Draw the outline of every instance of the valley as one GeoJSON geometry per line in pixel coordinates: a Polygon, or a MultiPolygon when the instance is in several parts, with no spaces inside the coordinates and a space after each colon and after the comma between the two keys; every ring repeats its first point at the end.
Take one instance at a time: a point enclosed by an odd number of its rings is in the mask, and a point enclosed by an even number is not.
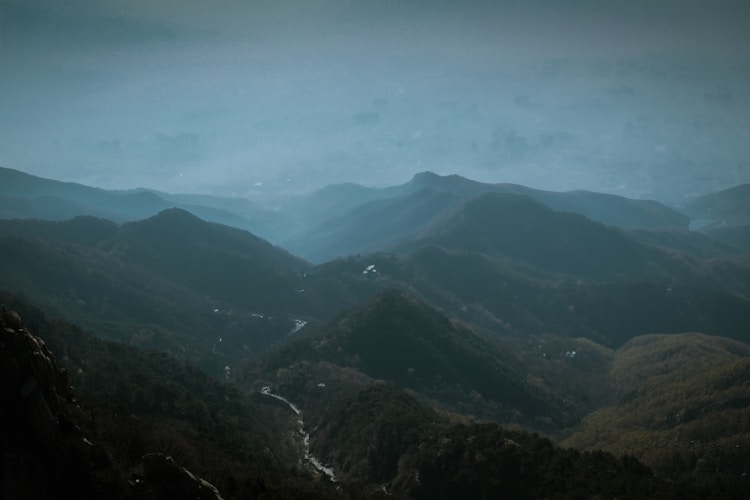
{"type": "MultiPolygon", "coordinates": [[[[80,404],[69,398],[59,405],[94,445],[97,455],[81,455],[79,472],[116,498],[137,498],[136,476],[156,492],[143,468],[146,454],[159,452],[214,486],[224,498],[371,498],[538,497],[743,498],[750,493],[750,257],[743,233],[750,224],[744,187],[706,195],[679,206],[580,191],[557,193],[424,172],[405,184],[379,190],[343,184],[280,203],[272,213],[235,200],[171,195],[150,191],[112,192],[38,178],[0,169],[0,288],[5,309],[19,313],[23,327],[4,317],[5,336],[23,331],[40,337],[66,374],[80,404]]],[[[66,437],[49,445],[53,462],[68,452],[66,437]]],[[[5,436],[6,447],[21,456],[28,444],[5,436]]],[[[3,413],[6,435],[18,423],[3,413]]]]}

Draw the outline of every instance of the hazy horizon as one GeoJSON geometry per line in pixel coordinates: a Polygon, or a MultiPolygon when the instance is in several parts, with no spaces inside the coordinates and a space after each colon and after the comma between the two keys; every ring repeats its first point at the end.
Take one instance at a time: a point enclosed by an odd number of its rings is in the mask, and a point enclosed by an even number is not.
{"type": "Polygon", "coordinates": [[[375,187],[403,183],[420,171],[461,175],[485,182],[510,182],[551,190],[588,189],[639,198],[679,198],[750,182],[750,39],[750,7],[741,1],[693,2],[671,0],[626,2],[577,0],[572,2],[530,1],[283,1],[151,2],[136,0],[0,1],[0,165],[36,175],[112,189],[145,187],[166,191],[246,196],[311,190],[331,183],[354,182],[375,187]]]}

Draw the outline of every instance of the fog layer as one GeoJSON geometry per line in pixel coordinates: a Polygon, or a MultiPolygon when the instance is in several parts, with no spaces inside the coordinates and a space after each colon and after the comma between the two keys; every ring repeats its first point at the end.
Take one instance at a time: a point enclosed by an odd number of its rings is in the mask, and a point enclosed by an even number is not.
{"type": "Polygon", "coordinates": [[[590,189],[644,198],[676,199],[750,181],[750,32],[746,29],[750,16],[745,2],[492,1],[213,1],[92,1],[0,0],[0,164],[38,175],[110,188],[150,187],[173,192],[204,192],[241,196],[305,191],[331,183],[355,182],[376,186],[405,182],[416,172],[456,173],[488,182],[513,182],[550,190],[590,189]]]}

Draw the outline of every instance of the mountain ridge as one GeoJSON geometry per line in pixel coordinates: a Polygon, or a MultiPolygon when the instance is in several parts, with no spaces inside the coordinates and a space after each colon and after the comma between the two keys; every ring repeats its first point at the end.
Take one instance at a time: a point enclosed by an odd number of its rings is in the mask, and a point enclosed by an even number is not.
{"type": "MultiPolygon", "coordinates": [[[[59,220],[81,215],[90,215],[121,222],[139,220],[153,215],[166,208],[177,207],[189,210],[204,219],[245,229],[278,244],[287,245],[302,257],[307,258],[305,241],[315,241],[316,232],[342,218],[356,208],[361,215],[369,203],[378,202],[381,208],[391,200],[396,203],[422,189],[437,189],[459,197],[473,196],[486,192],[498,192],[527,195],[555,210],[580,213],[593,220],[624,227],[687,229],[689,217],[657,202],[629,199],[615,195],[582,191],[558,192],[540,190],[512,184],[479,182],[456,175],[442,176],[429,172],[418,173],[405,184],[376,189],[349,183],[328,186],[307,195],[275,199],[272,205],[264,208],[247,200],[202,195],[168,194],[142,188],[131,190],[108,190],[41,178],[6,168],[0,168],[0,213],[5,217],[21,218],[38,217],[59,220]]],[[[358,238],[356,234],[339,237],[339,242],[358,238]]],[[[335,257],[328,252],[317,262],[335,257]]]]}
{"type": "Polygon", "coordinates": [[[689,217],[654,201],[631,200],[614,195],[576,191],[561,193],[543,191],[512,184],[491,184],[474,181],[457,175],[442,176],[429,172],[414,175],[412,180],[402,185],[385,188],[376,193],[372,192],[357,204],[351,203],[345,207],[343,214],[309,227],[281,243],[293,252],[314,262],[319,263],[349,254],[388,250],[392,247],[418,238],[424,227],[434,225],[441,216],[455,210],[458,204],[475,197],[484,197],[491,193],[507,195],[525,196],[555,211],[580,214],[594,221],[614,226],[657,229],[687,230],[689,217]],[[434,199],[431,212],[426,212],[421,215],[409,214],[405,207],[416,205],[415,201],[425,197],[418,193],[441,193],[442,200],[434,199]],[[371,226],[385,230],[386,236],[370,230],[371,226]],[[394,215],[407,213],[406,221],[394,215]]]}
{"type": "MultiPolygon", "coordinates": [[[[489,335],[483,335],[401,290],[388,289],[355,306],[344,311],[312,333],[267,356],[260,377],[273,376],[274,371],[302,365],[315,366],[316,380],[328,383],[340,377],[337,373],[359,373],[352,380],[364,377],[371,381],[383,381],[419,395],[419,399],[457,414],[470,414],[480,419],[517,424],[554,434],[577,421],[583,414],[579,401],[565,403],[562,396],[540,385],[528,383],[526,370],[531,369],[503,350],[508,346],[489,335]],[[331,364],[339,367],[332,371],[331,364]]],[[[286,387],[288,381],[276,380],[282,391],[300,391],[299,387],[286,387]]]]}
{"type": "Polygon", "coordinates": [[[261,230],[268,226],[268,214],[253,208],[242,207],[238,210],[227,210],[225,200],[218,200],[216,206],[200,204],[200,201],[207,202],[206,198],[198,198],[199,204],[187,195],[172,195],[147,189],[119,190],[108,190],[71,182],[60,181],[39,177],[9,168],[0,167],[0,213],[5,218],[40,218],[52,220],[61,220],[86,215],[121,222],[140,220],[152,216],[165,209],[176,207],[192,211],[206,219],[249,230],[261,230]]]}
{"type": "MultiPolygon", "coordinates": [[[[176,207],[144,220],[119,224],[85,217],[66,222],[0,220],[0,282],[38,298],[41,294],[75,318],[87,318],[85,327],[141,348],[156,348],[148,367],[170,366],[168,359],[199,363],[202,370],[248,394],[261,413],[271,415],[287,456],[301,449],[296,413],[261,392],[267,386],[292,401],[303,415],[311,453],[331,463],[351,488],[375,492],[374,480],[405,496],[431,495],[430,485],[417,486],[413,477],[430,478],[430,484],[442,484],[436,467],[458,477],[467,471],[449,456],[466,454],[478,479],[460,479],[467,491],[504,491],[475,457],[496,456],[511,472],[505,482],[525,491],[538,479],[536,466],[526,482],[514,483],[521,473],[501,457],[522,458],[553,474],[534,449],[590,470],[592,461],[622,471],[633,465],[634,478],[662,488],[665,483],[635,462],[621,462],[610,456],[558,451],[550,443],[500,429],[498,423],[562,438],[576,425],[619,402],[608,399],[618,375],[611,369],[618,352],[642,341],[638,336],[661,331],[674,334],[697,329],[716,335],[729,334],[747,342],[748,306],[742,295],[746,273],[722,260],[723,251],[676,239],[694,255],[645,252],[642,241],[580,215],[555,211],[527,197],[494,192],[459,200],[456,209],[423,231],[449,235],[444,241],[431,241],[406,253],[350,256],[317,267],[246,231],[206,221],[176,207]],[[556,249],[554,244],[536,241],[534,234],[577,244],[591,229],[612,245],[572,250],[586,261],[607,257],[609,247],[635,247],[635,261],[662,271],[639,276],[625,266],[625,275],[586,275],[582,270],[545,266],[522,248],[556,249]],[[493,436],[489,446],[476,448],[476,436],[493,436]],[[459,428],[430,427],[436,422],[464,422],[459,428]],[[377,437],[376,442],[355,433],[357,428],[377,437]],[[505,244],[518,244],[521,251],[510,253],[505,244]],[[519,240],[518,230],[528,231],[533,237],[519,240]],[[711,281],[696,272],[717,273],[711,281]],[[488,427],[476,424],[479,419],[495,422],[488,427]]],[[[140,382],[142,374],[162,373],[156,368],[129,370],[126,363],[111,356],[130,352],[123,346],[110,348],[109,365],[130,381],[109,389],[111,395],[142,408],[160,408],[167,413],[186,409],[180,389],[171,388],[155,399],[140,382]]],[[[742,370],[722,379],[732,393],[742,390],[742,370]]],[[[89,371],[102,366],[70,356],[70,368],[89,371]]],[[[596,485],[611,485],[606,471],[599,471],[596,485]]],[[[713,485],[718,476],[702,471],[699,477],[713,485]]],[[[216,388],[204,397],[211,402],[224,393],[216,388]]],[[[429,201],[438,190],[417,191],[429,201]]],[[[722,345],[718,337],[706,337],[709,345],[722,345]]],[[[169,368],[192,379],[189,369],[169,368]]],[[[741,405],[743,398],[730,398],[728,404],[741,405]]],[[[668,238],[652,238],[668,247],[668,238]]],[[[744,407],[729,409],[741,415],[744,407]]],[[[211,412],[196,413],[210,419],[211,412]]]]}
{"type": "MultiPolygon", "coordinates": [[[[468,492],[477,497],[545,498],[563,492],[572,496],[631,495],[641,498],[708,498],[718,491],[740,495],[748,489],[730,482],[671,482],[653,475],[647,467],[630,457],[617,458],[604,452],[584,452],[556,447],[550,440],[518,430],[510,430],[491,423],[454,423],[414,399],[409,393],[381,382],[331,394],[322,413],[305,408],[305,421],[315,421],[316,450],[332,457],[337,471],[337,483],[327,482],[295,462],[295,449],[279,461],[270,460],[272,438],[275,454],[296,434],[285,428],[284,420],[302,418],[285,408],[275,408],[267,396],[244,398],[239,391],[196,375],[178,380],[176,375],[192,369],[164,357],[86,339],[86,332],[25,310],[39,327],[56,331],[55,342],[67,346],[70,357],[80,362],[95,355],[98,349],[114,349],[106,358],[86,367],[89,379],[115,387],[129,377],[133,380],[121,389],[137,387],[135,393],[126,394],[120,405],[84,398],[66,403],[66,427],[49,447],[30,453],[19,448],[21,425],[2,428],[3,443],[13,445],[5,450],[2,491],[17,497],[43,498],[53,494],[101,495],[116,499],[150,498],[157,500],[176,498],[384,498],[431,498],[468,492]],[[264,420],[272,432],[265,437],[242,424],[241,419],[264,420]],[[40,451],[44,454],[30,468],[12,459],[22,451],[26,460],[40,451]],[[208,418],[216,436],[194,426],[195,419],[208,418]],[[133,363],[143,363],[148,370],[130,375],[126,369],[133,363]],[[197,394],[178,394],[183,383],[192,384],[197,394]],[[184,404],[192,404],[189,412],[178,412],[184,404]],[[218,394],[199,392],[213,386],[218,394]],[[160,373],[162,380],[152,377],[151,370],[160,373]],[[63,474],[47,473],[51,468],[63,474]]],[[[4,357],[18,345],[7,337],[27,328],[16,314],[3,309],[0,321],[4,357]]],[[[26,395],[12,384],[0,394],[4,403],[26,395]]],[[[32,394],[54,394],[44,376],[32,394]]],[[[13,359],[51,360],[54,356],[45,349],[43,356],[13,356],[13,359]]],[[[32,441],[45,437],[37,428],[27,435],[32,441]]],[[[20,378],[2,377],[3,382],[23,380],[23,371],[20,378]]],[[[3,302],[16,299],[0,292],[3,302]]],[[[23,411],[25,405],[13,404],[10,408],[23,411]]],[[[35,336],[30,346],[43,344],[35,336]]]]}

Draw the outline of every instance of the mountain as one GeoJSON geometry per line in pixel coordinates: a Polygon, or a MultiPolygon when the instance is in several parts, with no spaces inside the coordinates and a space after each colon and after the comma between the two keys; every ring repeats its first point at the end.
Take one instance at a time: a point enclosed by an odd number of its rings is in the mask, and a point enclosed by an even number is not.
{"type": "Polygon", "coordinates": [[[696,229],[714,239],[746,253],[750,250],[750,184],[742,184],[728,189],[687,200],[680,208],[694,218],[696,222],[696,229]]]}
{"type": "Polygon", "coordinates": [[[563,427],[559,407],[563,403],[525,383],[525,374],[516,373],[505,359],[501,346],[446,317],[424,303],[400,291],[387,290],[351,310],[346,311],[319,329],[318,333],[298,341],[271,357],[269,370],[304,361],[312,363],[333,363],[343,368],[355,370],[372,379],[381,379],[401,387],[410,389],[459,413],[472,413],[497,420],[534,422],[535,418],[546,418],[563,427]]]}
{"type": "Polygon", "coordinates": [[[564,192],[545,191],[507,183],[482,183],[454,175],[440,176],[429,171],[414,175],[414,178],[402,188],[412,190],[427,187],[439,188],[466,197],[489,192],[508,194],[523,195],[541,203],[556,211],[572,212],[583,215],[588,218],[608,225],[658,229],[670,229],[687,228],[688,219],[683,214],[655,201],[630,199],[615,195],[580,190],[564,192]]]}
{"type": "Polygon", "coordinates": [[[256,355],[287,336],[290,331],[305,321],[294,315],[305,313],[305,296],[296,292],[304,272],[310,269],[310,265],[263,240],[241,230],[203,221],[183,210],[170,209],[148,219],[120,225],[88,217],[61,222],[37,221],[0,221],[0,272],[3,287],[21,291],[70,320],[74,320],[108,337],[185,356],[212,373],[223,374],[226,366],[235,366],[243,357],[256,355]]]}
{"type": "Polygon", "coordinates": [[[746,384],[750,373],[750,344],[694,333],[678,335],[650,335],[633,339],[616,351],[610,372],[616,389],[613,403],[597,410],[585,418],[580,427],[564,444],[583,449],[601,449],[616,454],[627,453],[632,454],[661,474],[674,479],[711,476],[718,473],[737,480],[749,472],[750,428],[747,417],[750,407],[750,387],[746,384]]]}
{"type": "MultiPolygon", "coordinates": [[[[512,367],[536,368],[525,360],[511,361],[524,350],[508,350],[476,334],[402,292],[391,289],[323,325],[318,332],[267,356],[261,365],[238,382],[250,391],[266,391],[294,408],[310,430],[310,449],[335,471],[337,479],[372,493],[377,486],[390,495],[412,498],[454,498],[460,491],[478,497],[537,498],[553,493],[588,496],[593,491],[623,492],[645,498],[676,494],[698,498],[748,490],[742,482],[742,465],[736,465],[728,475],[700,474],[698,491],[687,485],[689,474],[667,482],[618,448],[617,456],[602,452],[555,448],[550,441],[521,431],[509,431],[494,424],[477,424],[476,417],[491,417],[507,426],[552,424],[553,415],[563,415],[568,401],[559,400],[541,376],[519,377],[512,367]]],[[[540,364],[589,365],[589,375],[579,381],[578,390],[598,384],[610,392],[610,369],[613,383],[621,384],[629,368],[617,365],[629,347],[623,347],[615,360],[593,343],[580,342],[560,360],[539,356],[540,364]]],[[[733,369],[722,370],[726,395],[744,390],[743,377],[733,369]]],[[[672,359],[676,381],[694,365],[680,353],[672,359]]],[[[719,338],[715,347],[730,343],[738,354],[748,345],[719,338]]],[[[659,387],[659,394],[690,385],[659,387]]],[[[650,401],[650,412],[661,410],[659,402],[650,401]]],[[[629,344],[648,343],[650,337],[639,337],[629,344]]],[[[699,365],[698,378],[712,361],[699,365]]],[[[649,348],[638,358],[648,362],[649,348]]],[[[543,375],[553,382],[553,368],[543,375]]],[[[607,409],[606,397],[595,404],[607,409]]],[[[581,425],[598,414],[596,409],[581,425]]],[[[702,336],[710,347],[712,337],[702,336]]],[[[743,406],[735,415],[747,414],[743,406]]],[[[727,406],[736,409],[740,400],[727,406]]]]}
{"type": "Polygon", "coordinates": [[[112,221],[91,216],[78,216],[67,220],[19,219],[0,220],[0,237],[12,236],[22,238],[31,238],[41,240],[46,240],[75,245],[94,247],[98,244],[115,237],[119,229],[119,225],[112,221]]]}
{"type": "MultiPolygon", "coordinates": [[[[453,250],[467,251],[522,261],[548,271],[611,282],[656,281],[723,288],[724,276],[717,277],[711,267],[717,262],[732,269],[749,280],[747,265],[737,258],[740,254],[737,250],[700,235],[680,231],[624,230],[597,223],[577,214],[554,211],[526,197],[488,193],[467,200],[451,215],[423,232],[424,238],[402,245],[394,250],[402,252],[428,244],[436,245],[453,250]]],[[[746,286],[741,285],[735,290],[746,295],[750,290],[746,286]]]]}
{"type": "Polygon", "coordinates": [[[0,319],[1,348],[0,353],[0,408],[0,436],[5,460],[0,465],[0,490],[3,498],[39,498],[66,497],[68,493],[87,498],[135,499],[210,498],[231,498],[339,498],[332,485],[316,481],[310,470],[294,468],[299,457],[296,442],[292,446],[283,439],[286,429],[279,426],[275,413],[240,393],[234,386],[218,381],[190,365],[160,353],[145,351],[98,338],[74,325],[49,316],[17,296],[0,291],[0,301],[4,304],[0,319]]]}
{"type": "Polygon", "coordinates": [[[734,245],[723,241],[714,234],[710,236],[699,231],[671,230],[625,229],[623,231],[629,238],[663,250],[669,252],[677,252],[693,258],[705,260],[727,258],[731,259],[740,256],[742,252],[734,245]]]}
{"type": "MultiPolygon", "coordinates": [[[[748,299],[732,291],[703,286],[654,281],[599,282],[541,272],[537,268],[520,265],[515,261],[493,258],[483,254],[450,251],[433,246],[420,249],[408,258],[411,275],[419,277],[414,283],[423,295],[454,317],[497,333],[540,334],[547,332],[573,338],[581,336],[614,348],[634,336],[657,332],[674,333],[695,330],[749,341],[743,325],[749,318],[748,299]]],[[[747,277],[740,279],[740,286],[747,286],[747,277]]]]}
{"type": "Polygon", "coordinates": [[[459,211],[427,235],[417,246],[426,242],[450,249],[482,253],[493,256],[503,256],[524,261],[550,271],[592,277],[627,275],[644,260],[639,248],[620,232],[576,214],[557,212],[525,196],[486,193],[470,199],[464,203],[459,211]]]}
{"type": "MultiPolygon", "coordinates": [[[[296,197],[281,206],[281,211],[295,215],[289,218],[298,225],[300,229],[320,224],[320,222],[335,218],[350,211],[367,202],[382,198],[390,197],[386,190],[372,188],[353,183],[343,183],[341,184],[332,184],[316,190],[309,194],[296,197]]],[[[297,231],[291,231],[292,236],[297,231]]]]}
{"type": "MultiPolygon", "coordinates": [[[[527,198],[491,193],[461,202],[423,232],[433,236],[400,256],[372,255],[344,259],[315,267],[245,231],[203,221],[184,211],[172,208],[146,220],[119,225],[88,217],[68,221],[0,220],[0,272],[4,287],[22,291],[62,315],[116,339],[185,356],[215,375],[292,338],[294,333],[309,329],[386,288],[400,288],[472,325],[500,335],[508,333],[534,335],[550,332],[566,337],[585,336],[613,348],[635,335],[693,330],[744,339],[750,268],[739,261],[694,257],[633,240],[624,233],[573,214],[555,212],[527,198]],[[515,223],[526,219],[526,227],[515,223]]],[[[425,190],[427,207],[435,197],[425,190]]]]}
{"type": "Polygon", "coordinates": [[[578,213],[594,221],[617,227],[666,230],[687,230],[690,216],[654,201],[629,199],[613,195],[583,191],[557,192],[539,190],[512,184],[478,182],[455,175],[442,176],[429,172],[421,173],[405,184],[377,189],[349,183],[328,186],[308,195],[267,199],[265,208],[246,199],[205,195],[171,194],[145,189],[111,191],[41,178],[10,169],[0,167],[0,218],[35,218],[63,220],[82,215],[88,215],[120,222],[140,220],[172,207],[185,209],[205,220],[244,229],[283,246],[299,256],[318,263],[351,254],[378,251],[419,236],[423,229],[454,209],[456,202],[485,193],[501,193],[527,196],[556,211],[578,213]]]}
{"type": "Polygon", "coordinates": [[[160,270],[161,275],[191,288],[200,290],[219,300],[229,300],[243,293],[248,303],[256,302],[260,308],[272,308],[279,299],[276,295],[289,293],[297,276],[310,268],[309,264],[249,232],[205,221],[182,209],[169,209],[142,221],[123,224],[119,236],[102,247],[111,255],[119,256],[139,265],[160,270]]]}
{"type": "Polygon", "coordinates": [[[405,393],[385,384],[375,384],[342,393],[328,404],[316,428],[318,450],[331,456],[342,483],[352,485],[356,497],[427,499],[431,498],[450,499],[466,495],[472,498],[509,498],[513,499],[565,497],[630,496],[640,498],[662,498],[677,494],[687,498],[699,498],[709,492],[707,488],[696,488],[685,483],[675,484],[654,476],[650,470],[630,457],[619,459],[605,453],[581,453],[575,450],[557,448],[547,439],[524,432],[504,429],[495,424],[462,423],[452,424],[419,404],[405,393]]]}
{"type": "MultiPolygon", "coordinates": [[[[288,443],[295,441],[304,448],[306,439],[284,427],[284,410],[302,425],[302,413],[295,414],[285,402],[257,393],[248,397],[233,387],[210,379],[190,366],[163,356],[93,338],[73,325],[49,318],[13,295],[1,293],[0,300],[19,307],[35,326],[30,328],[15,311],[3,308],[0,320],[2,340],[0,402],[7,411],[0,413],[4,459],[0,469],[3,498],[44,498],[73,495],[119,499],[224,498],[454,498],[460,491],[473,497],[538,498],[564,494],[572,497],[601,495],[646,498],[707,498],[717,491],[738,497],[747,491],[740,485],[717,481],[694,485],[691,481],[667,482],[634,459],[558,448],[548,439],[491,424],[454,424],[455,418],[434,412],[401,389],[384,383],[371,383],[331,394],[322,412],[305,411],[304,418],[315,422],[314,440],[341,468],[335,484],[322,478],[304,464],[309,456],[288,443]],[[61,359],[81,391],[73,389],[51,350],[33,330],[44,329],[51,344],[67,353],[61,359]]],[[[315,387],[319,394],[330,392],[328,387],[315,387]]]]}
{"type": "Polygon", "coordinates": [[[703,229],[704,232],[712,238],[744,252],[747,255],[750,251],[750,224],[744,224],[746,225],[709,227],[703,229]]]}
{"type": "Polygon", "coordinates": [[[2,485],[3,498],[50,498],[63,492],[81,495],[94,495],[94,490],[87,480],[98,465],[102,470],[109,467],[101,449],[87,445],[72,416],[75,411],[75,400],[65,373],[58,366],[42,340],[29,332],[18,313],[3,307],[0,311],[0,334],[3,338],[0,353],[0,400],[3,408],[0,424],[3,454],[2,485]],[[76,456],[78,464],[70,461],[69,456],[76,456]]]}
{"type": "Polygon", "coordinates": [[[737,226],[750,224],[750,184],[743,184],[727,189],[687,200],[681,208],[695,219],[701,219],[718,226],[737,226]]]}
{"type": "MultiPolygon", "coordinates": [[[[738,252],[706,238],[677,231],[621,230],[570,213],[558,212],[525,196],[487,193],[462,199],[438,189],[414,192],[414,217],[430,216],[430,203],[447,195],[452,207],[418,232],[414,245],[395,254],[354,255],[315,266],[248,232],[205,221],[181,209],[169,209],[142,221],[118,223],[85,216],[67,221],[0,220],[0,285],[21,291],[57,315],[81,323],[86,330],[22,310],[28,329],[45,332],[50,351],[58,353],[83,401],[81,430],[91,443],[101,443],[114,468],[100,469],[116,485],[134,469],[138,480],[154,484],[157,476],[183,478],[189,469],[228,496],[272,497],[360,497],[389,494],[410,499],[454,494],[456,485],[473,495],[522,497],[593,494],[694,498],[745,493],[740,468],[723,475],[707,472],[745,458],[738,452],[690,456],[673,471],[636,446],[641,438],[654,443],[662,434],[638,434],[631,443],[628,432],[649,426],[639,415],[673,414],[680,403],[699,427],[681,429],[708,440],[717,424],[742,431],[747,325],[750,320],[747,267],[738,252]],[[607,411],[628,416],[604,442],[625,443],[658,471],[659,477],[635,460],[606,453],[558,449],[550,439],[577,439],[607,411]],[[718,396],[710,408],[717,418],[692,418],[696,402],[689,387],[718,396]],[[333,487],[319,467],[332,467],[340,488],[333,487]],[[685,331],[702,331],[698,343],[685,342],[685,331]],[[692,368],[703,379],[683,384],[692,368]],[[650,387],[643,395],[624,388],[650,387]],[[704,460],[711,468],[688,467],[704,460]]],[[[588,437],[579,445],[589,451],[597,448],[588,437]]]]}
{"type": "Polygon", "coordinates": [[[278,218],[271,213],[258,208],[248,201],[197,195],[175,195],[144,189],[122,191],[101,189],[70,182],[63,182],[42,178],[11,169],[0,167],[0,219],[23,219],[32,218],[52,220],[64,220],[80,216],[90,216],[119,222],[134,221],[150,217],[166,209],[176,207],[186,209],[204,219],[265,234],[267,229],[278,225],[278,218]]]}
{"type": "Polygon", "coordinates": [[[403,196],[373,201],[352,209],[341,216],[334,217],[310,231],[295,239],[287,240],[282,244],[292,252],[314,262],[320,263],[325,261],[357,254],[373,253],[419,237],[422,231],[451,212],[461,200],[455,194],[430,188],[426,188],[403,196]]]}
{"type": "Polygon", "coordinates": [[[416,239],[429,227],[440,222],[446,215],[455,211],[457,206],[468,199],[490,193],[525,196],[555,211],[573,212],[603,224],[631,227],[659,229],[688,229],[688,217],[654,201],[631,200],[617,196],[579,191],[564,193],[547,192],[510,184],[490,184],[477,182],[458,176],[439,176],[428,171],[417,175],[406,184],[383,189],[377,192],[367,191],[358,204],[353,203],[354,191],[351,187],[342,188],[352,193],[341,206],[338,214],[330,208],[333,204],[326,200],[323,210],[319,209],[325,197],[317,194],[308,198],[301,211],[328,214],[329,219],[321,221],[283,241],[282,245],[294,253],[314,262],[322,262],[346,255],[379,251],[416,239]]]}
{"type": "Polygon", "coordinates": [[[42,178],[7,168],[0,168],[0,193],[6,201],[3,205],[6,218],[25,218],[32,217],[56,220],[63,220],[79,215],[91,215],[117,221],[141,219],[169,207],[168,203],[153,193],[143,192],[119,193],[68,182],[63,182],[42,178]],[[9,205],[11,200],[23,200],[27,203],[18,206],[18,210],[13,212],[9,205]],[[30,213],[23,210],[30,208],[30,213]]]}
{"type": "Polygon", "coordinates": [[[3,448],[2,487],[3,498],[43,498],[77,496],[86,497],[131,498],[138,489],[154,498],[171,498],[175,495],[196,495],[202,498],[219,500],[221,496],[213,485],[195,476],[160,453],[146,454],[141,459],[142,479],[131,483],[127,481],[124,470],[119,469],[100,442],[94,444],[89,440],[81,426],[87,427],[84,414],[69,383],[66,371],[59,367],[42,339],[30,332],[17,312],[6,310],[4,306],[0,314],[0,329],[3,333],[3,349],[0,353],[0,372],[3,382],[0,392],[0,400],[8,411],[3,412],[1,423],[3,448]]]}

